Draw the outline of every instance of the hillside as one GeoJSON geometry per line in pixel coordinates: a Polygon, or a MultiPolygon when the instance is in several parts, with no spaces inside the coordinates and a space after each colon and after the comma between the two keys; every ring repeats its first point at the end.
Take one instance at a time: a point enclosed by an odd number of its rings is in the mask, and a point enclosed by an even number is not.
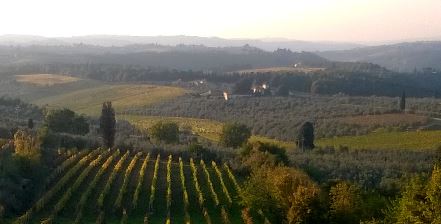
{"type": "Polygon", "coordinates": [[[441,69],[441,42],[437,41],[431,42],[415,42],[376,46],[370,47],[355,48],[355,49],[339,51],[332,51],[318,52],[319,55],[330,60],[339,61],[344,61],[353,62],[357,61],[368,62],[380,65],[392,70],[400,72],[412,72],[416,69],[419,71],[429,67],[438,70],[438,74],[441,69]]]}

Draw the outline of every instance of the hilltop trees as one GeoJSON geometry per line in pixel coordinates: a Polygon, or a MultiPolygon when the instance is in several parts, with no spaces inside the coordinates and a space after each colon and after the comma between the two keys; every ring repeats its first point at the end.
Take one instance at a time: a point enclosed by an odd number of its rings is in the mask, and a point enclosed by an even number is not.
{"type": "Polygon", "coordinates": [[[246,142],[249,138],[251,136],[251,132],[250,128],[245,125],[237,123],[228,123],[223,126],[222,131],[220,138],[220,141],[223,146],[236,148],[240,146],[246,142]]]}
{"type": "Polygon", "coordinates": [[[100,129],[103,139],[103,145],[108,148],[112,148],[114,144],[116,129],[116,125],[115,112],[112,106],[112,102],[104,102],[102,107],[102,111],[100,119],[100,129]]]}
{"type": "Polygon", "coordinates": [[[296,143],[297,147],[303,150],[306,149],[312,149],[315,147],[314,142],[314,127],[312,123],[310,122],[305,122],[300,128],[300,129],[297,136],[296,143]]]}

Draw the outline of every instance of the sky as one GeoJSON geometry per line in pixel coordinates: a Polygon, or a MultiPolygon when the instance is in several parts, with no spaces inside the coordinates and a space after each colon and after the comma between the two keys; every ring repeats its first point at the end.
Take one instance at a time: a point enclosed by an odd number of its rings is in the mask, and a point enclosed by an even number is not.
{"type": "Polygon", "coordinates": [[[0,34],[26,34],[52,37],[69,36],[94,35],[98,34],[144,36],[169,35],[181,35],[232,38],[281,38],[316,41],[337,41],[358,42],[404,40],[426,38],[441,38],[441,0],[270,0],[107,0],[0,0],[0,34]]]}

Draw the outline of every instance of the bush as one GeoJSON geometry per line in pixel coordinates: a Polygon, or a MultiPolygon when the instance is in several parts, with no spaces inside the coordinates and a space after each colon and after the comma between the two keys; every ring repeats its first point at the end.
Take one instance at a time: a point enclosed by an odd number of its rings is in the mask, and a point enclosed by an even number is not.
{"type": "Polygon", "coordinates": [[[248,140],[251,135],[251,131],[250,128],[245,125],[237,123],[228,123],[223,126],[222,131],[220,138],[220,142],[223,146],[236,148],[242,145],[248,140]]]}
{"type": "Polygon", "coordinates": [[[150,132],[151,136],[159,141],[165,142],[165,143],[169,144],[174,143],[178,143],[179,141],[179,128],[176,122],[164,122],[160,121],[155,124],[150,128],[150,132]]]}
{"type": "Polygon", "coordinates": [[[289,164],[289,160],[285,149],[276,145],[269,143],[264,143],[257,141],[258,142],[247,143],[243,148],[241,154],[244,159],[247,160],[249,164],[261,165],[268,162],[269,164],[278,165],[282,164],[287,165],[289,164]],[[264,161],[258,162],[253,160],[257,159],[259,156],[256,157],[255,153],[263,153],[264,161]]]}

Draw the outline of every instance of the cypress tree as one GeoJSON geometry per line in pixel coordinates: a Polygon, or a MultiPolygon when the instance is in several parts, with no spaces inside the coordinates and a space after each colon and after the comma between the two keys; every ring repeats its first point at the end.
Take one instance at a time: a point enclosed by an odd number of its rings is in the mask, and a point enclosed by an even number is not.
{"type": "Polygon", "coordinates": [[[314,142],[314,128],[312,123],[310,122],[305,122],[300,128],[297,136],[296,143],[298,148],[303,150],[306,149],[312,149],[315,147],[314,142]]]}
{"type": "Polygon", "coordinates": [[[400,109],[403,113],[405,111],[406,107],[406,95],[404,90],[400,99],[400,109]]]}
{"type": "Polygon", "coordinates": [[[100,129],[103,139],[103,146],[107,148],[112,148],[114,144],[116,129],[115,111],[112,107],[112,103],[110,102],[104,102],[103,104],[102,111],[100,119],[100,129]]]}

